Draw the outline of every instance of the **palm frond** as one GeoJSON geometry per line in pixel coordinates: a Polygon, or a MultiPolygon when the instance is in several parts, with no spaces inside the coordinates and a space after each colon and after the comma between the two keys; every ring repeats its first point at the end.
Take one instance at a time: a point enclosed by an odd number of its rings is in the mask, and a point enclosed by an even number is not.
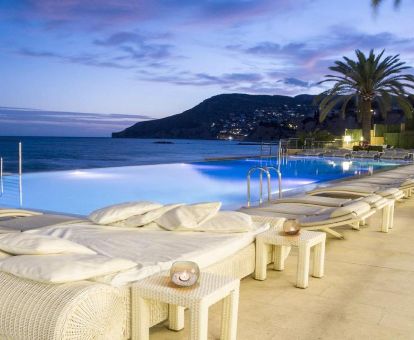
{"type": "MultiPolygon", "coordinates": [[[[414,75],[404,72],[410,68],[405,62],[401,61],[399,55],[395,55],[385,56],[385,49],[376,54],[374,50],[370,50],[368,54],[364,54],[361,50],[355,50],[356,60],[345,56],[340,60],[334,62],[334,65],[328,68],[334,73],[327,74],[320,84],[325,83],[332,83],[332,88],[322,93],[319,99],[320,120],[325,119],[330,112],[338,105],[342,102],[341,112],[341,116],[345,116],[346,110],[350,101],[354,98],[358,108],[364,101],[377,102],[379,108],[382,115],[385,116],[395,102],[404,112],[408,116],[413,115],[413,106],[408,99],[414,89],[414,75]]],[[[361,109],[357,110],[358,118],[361,118],[361,109]]]]}

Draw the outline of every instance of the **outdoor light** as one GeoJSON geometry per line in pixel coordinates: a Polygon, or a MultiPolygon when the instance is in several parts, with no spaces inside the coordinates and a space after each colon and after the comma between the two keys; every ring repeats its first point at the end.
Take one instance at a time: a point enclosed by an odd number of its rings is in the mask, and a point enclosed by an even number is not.
{"type": "Polygon", "coordinates": [[[362,135],[360,138],[361,143],[363,140],[364,142],[364,137],[362,135]]]}
{"type": "Polygon", "coordinates": [[[292,219],[285,221],[285,223],[283,225],[283,232],[287,235],[291,235],[289,236],[295,235],[299,233],[300,229],[299,223],[297,219],[292,219]]]}
{"type": "Polygon", "coordinates": [[[174,262],[170,270],[170,278],[173,283],[178,286],[183,287],[187,287],[192,286],[197,283],[199,278],[200,274],[199,266],[195,262],[187,261],[178,261],[174,262]]]}
{"type": "Polygon", "coordinates": [[[346,143],[350,143],[352,141],[352,137],[348,135],[346,135],[344,136],[344,140],[346,143]]]}
{"type": "Polygon", "coordinates": [[[352,164],[352,161],[346,161],[342,162],[342,167],[343,171],[349,171],[350,168],[352,164]]]}

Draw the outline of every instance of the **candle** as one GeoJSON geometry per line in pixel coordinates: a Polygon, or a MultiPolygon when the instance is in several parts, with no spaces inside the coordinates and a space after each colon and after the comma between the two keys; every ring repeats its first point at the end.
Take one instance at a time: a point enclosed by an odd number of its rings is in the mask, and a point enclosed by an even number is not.
{"type": "Polygon", "coordinates": [[[179,274],[179,279],[182,281],[188,281],[190,278],[190,274],[186,271],[183,272],[179,274]]]}
{"type": "Polygon", "coordinates": [[[173,283],[178,286],[187,287],[194,285],[198,281],[200,272],[199,273],[199,268],[197,264],[193,262],[187,261],[178,261],[172,264],[170,271],[170,278],[173,283]]]}
{"type": "Polygon", "coordinates": [[[300,230],[300,226],[298,220],[296,219],[292,219],[290,220],[286,220],[283,226],[283,230],[285,234],[290,235],[294,235],[298,234],[300,230]]]}

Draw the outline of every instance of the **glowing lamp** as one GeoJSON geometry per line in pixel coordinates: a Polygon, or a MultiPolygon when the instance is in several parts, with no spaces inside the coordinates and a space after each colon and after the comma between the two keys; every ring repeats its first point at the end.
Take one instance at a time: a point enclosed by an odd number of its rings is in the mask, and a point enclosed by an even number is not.
{"type": "Polygon", "coordinates": [[[343,171],[349,171],[350,168],[352,164],[352,161],[346,161],[342,162],[342,167],[343,171]]]}
{"type": "Polygon", "coordinates": [[[344,136],[344,140],[346,143],[350,143],[352,141],[352,137],[348,135],[346,135],[344,136]]]}
{"type": "Polygon", "coordinates": [[[298,234],[300,231],[300,227],[299,223],[297,219],[292,219],[285,221],[285,223],[283,225],[283,231],[285,234],[290,236],[298,234]]]}
{"type": "Polygon", "coordinates": [[[170,270],[170,279],[176,286],[181,287],[188,287],[192,286],[198,282],[200,274],[199,266],[195,262],[187,261],[177,261],[173,263],[173,264],[170,270]]]}

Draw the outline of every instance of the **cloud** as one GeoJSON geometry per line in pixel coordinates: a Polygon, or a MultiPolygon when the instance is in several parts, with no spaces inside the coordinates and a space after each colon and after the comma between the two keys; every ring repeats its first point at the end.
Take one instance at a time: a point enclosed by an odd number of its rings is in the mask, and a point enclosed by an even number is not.
{"type": "Polygon", "coordinates": [[[16,51],[15,53],[21,56],[29,57],[42,58],[54,59],[63,62],[76,64],[80,64],[88,66],[123,69],[130,69],[134,66],[124,64],[117,62],[115,58],[111,59],[105,59],[101,55],[95,54],[89,54],[67,55],[62,54],[49,51],[37,51],[26,48],[23,48],[16,51]]]}
{"type": "Polygon", "coordinates": [[[109,46],[116,46],[121,45],[127,43],[139,44],[143,44],[145,38],[141,35],[137,33],[133,32],[128,32],[122,31],[124,32],[118,32],[111,35],[110,36],[103,39],[98,39],[94,41],[96,45],[109,46]]]}
{"type": "Polygon", "coordinates": [[[69,136],[109,136],[111,132],[121,130],[139,121],[153,119],[152,117],[141,115],[113,114],[84,113],[76,112],[47,111],[45,110],[8,107],[0,107],[0,119],[2,123],[0,127],[0,135],[34,135],[41,136],[46,135],[69,136]]]}
{"type": "Polygon", "coordinates": [[[224,87],[232,86],[233,84],[238,83],[236,84],[247,82],[247,83],[259,81],[263,79],[262,75],[258,73],[228,73],[217,75],[213,75],[205,73],[177,72],[179,73],[172,74],[165,76],[155,76],[147,75],[144,79],[149,81],[164,82],[179,85],[207,86],[212,85],[220,85],[224,87]]]}
{"type": "Polygon", "coordinates": [[[247,48],[245,51],[246,53],[265,56],[282,56],[286,57],[290,56],[294,53],[306,54],[310,52],[309,49],[305,43],[292,43],[284,45],[281,45],[277,43],[266,41],[267,42],[262,42],[252,47],[247,48]]]}
{"type": "Polygon", "coordinates": [[[179,72],[165,76],[157,76],[145,75],[145,80],[150,81],[166,83],[182,86],[195,86],[199,87],[206,86],[218,86],[227,91],[236,92],[241,92],[253,94],[288,94],[286,95],[296,94],[303,91],[320,92],[321,88],[317,82],[307,81],[292,77],[284,78],[279,74],[278,76],[272,73],[228,73],[215,75],[206,73],[179,72]]]}
{"type": "Polygon", "coordinates": [[[89,66],[114,68],[123,69],[129,69],[143,67],[150,67],[159,68],[165,65],[161,62],[176,58],[172,52],[173,45],[153,41],[164,37],[160,35],[154,36],[145,36],[135,32],[124,31],[115,33],[103,38],[93,40],[92,43],[95,47],[90,49],[88,53],[79,52],[72,54],[66,54],[45,50],[38,50],[27,48],[18,49],[16,53],[22,56],[30,57],[55,59],[64,62],[89,66]]]}
{"type": "Polygon", "coordinates": [[[45,0],[26,0],[17,2],[6,2],[6,5],[0,5],[8,17],[12,17],[16,20],[41,22],[49,28],[56,28],[61,26],[70,25],[77,29],[90,28],[98,28],[149,21],[159,19],[175,20],[180,17],[183,22],[195,24],[210,24],[219,22],[226,23],[237,23],[259,17],[280,14],[298,8],[302,8],[313,0],[297,0],[293,2],[289,0],[165,0],[144,1],[140,0],[73,0],[67,1],[45,0]]]}
{"type": "Polygon", "coordinates": [[[310,83],[312,82],[305,81],[295,78],[286,78],[282,81],[279,81],[283,83],[283,84],[290,85],[291,85],[303,88],[310,88],[316,84],[310,83]]]}
{"type": "Polygon", "coordinates": [[[414,39],[410,38],[401,38],[389,32],[383,32],[375,34],[363,33],[347,26],[335,26],[330,28],[326,34],[321,36],[316,36],[307,40],[306,42],[300,41],[289,43],[284,45],[271,41],[264,41],[248,47],[230,45],[228,49],[238,48],[238,50],[248,54],[264,58],[278,58],[282,61],[286,61],[295,66],[304,66],[312,68],[319,61],[327,58],[331,60],[339,57],[343,54],[353,53],[355,49],[369,50],[370,49],[389,49],[389,50],[405,48],[408,46],[414,47],[414,39]]]}
{"type": "MultiPolygon", "coordinates": [[[[380,50],[387,49],[387,53],[405,52],[410,56],[414,50],[414,39],[400,37],[388,32],[382,32],[374,34],[365,33],[346,26],[335,26],[329,28],[325,34],[315,36],[304,41],[294,41],[286,44],[282,44],[276,41],[264,41],[251,45],[230,45],[226,47],[234,56],[243,60],[247,57],[260,61],[265,71],[265,81],[274,80],[279,86],[283,84],[285,88],[280,90],[286,93],[294,92],[299,93],[305,90],[317,91],[325,88],[318,83],[328,71],[329,66],[332,66],[335,60],[341,59],[343,55],[354,57],[354,50],[359,48],[365,51],[372,49],[380,50]]],[[[252,90],[266,92],[268,88],[267,83],[257,86],[252,86],[252,90]]]]}
{"type": "Polygon", "coordinates": [[[154,59],[165,59],[173,57],[171,50],[174,47],[170,44],[155,42],[153,41],[162,38],[164,38],[169,35],[153,35],[149,34],[143,35],[135,32],[127,31],[123,31],[114,33],[107,37],[102,39],[96,39],[94,42],[95,45],[109,48],[126,53],[126,56],[118,57],[118,59],[123,59],[142,60],[147,58],[154,59]]]}

